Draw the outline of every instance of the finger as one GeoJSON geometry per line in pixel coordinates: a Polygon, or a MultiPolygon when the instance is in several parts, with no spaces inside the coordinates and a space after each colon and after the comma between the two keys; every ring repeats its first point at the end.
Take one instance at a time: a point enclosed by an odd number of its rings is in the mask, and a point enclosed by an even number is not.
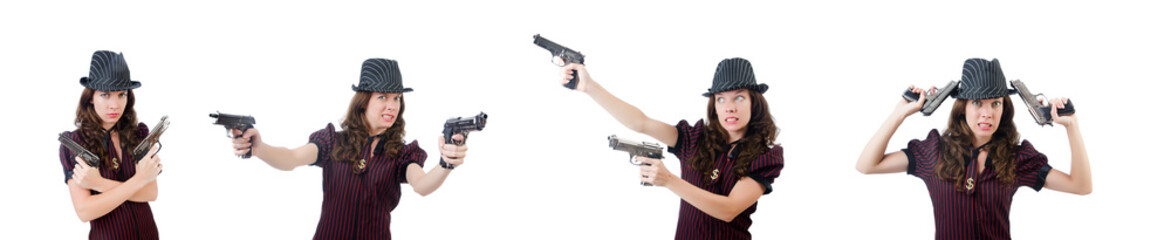
{"type": "Polygon", "coordinates": [[[459,142],[464,140],[465,138],[464,134],[462,133],[455,133],[457,134],[453,134],[452,138],[454,142],[455,141],[459,142]]]}
{"type": "Polygon", "coordinates": [[[158,144],[152,144],[151,148],[148,151],[148,155],[146,156],[155,156],[159,150],[160,145],[158,144]]]}
{"type": "Polygon", "coordinates": [[[240,156],[242,156],[248,153],[250,151],[247,149],[238,149],[234,151],[233,151],[235,155],[240,156]]]}
{"type": "Polygon", "coordinates": [[[232,136],[238,136],[242,134],[242,132],[240,130],[236,129],[231,129],[229,130],[232,136]]]}

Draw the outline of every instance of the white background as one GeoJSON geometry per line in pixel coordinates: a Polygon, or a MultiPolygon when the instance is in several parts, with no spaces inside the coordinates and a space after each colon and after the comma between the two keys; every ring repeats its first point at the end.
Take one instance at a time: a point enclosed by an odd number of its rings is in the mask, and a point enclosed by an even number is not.
{"type": "MultiPolygon", "coordinates": [[[[406,95],[407,139],[418,139],[430,155],[425,170],[437,165],[436,144],[443,119],[485,112],[491,116],[486,130],[469,135],[470,156],[436,193],[422,198],[406,187],[390,228],[401,239],[665,239],[673,237],[679,199],[666,189],[641,187],[625,154],[607,149],[604,138],[612,133],[630,139],[651,140],[622,127],[586,96],[560,87],[548,53],[530,43],[536,33],[585,53],[591,74],[614,94],[643,110],[648,116],[672,124],[683,118],[693,123],[704,115],[705,99],[699,95],[708,88],[717,62],[726,57],[745,57],[754,63],[757,79],[772,86],[766,94],[785,149],[786,167],[774,185],[775,193],[761,197],[751,230],[758,239],[927,239],[933,236],[932,207],[921,180],[903,174],[863,175],[853,170],[857,156],[908,85],[939,85],[959,78],[964,58],[999,58],[1008,79],[1022,79],[1035,91],[1073,98],[1093,168],[1095,192],[1085,197],[1053,191],[1018,190],[1011,215],[1013,236],[1019,239],[1124,239],[1159,236],[1168,224],[1163,172],[1170,166],[1164,153],[1169,132],[1160,122],[1168,118],[1160,96],[1167,90],[1169,7],[1119,1],[1106,4],[1052,2],[822,2],[810,3],[552,2],[335,3],[204,1],[192,4],[22,1],[0,4],[0,74],[4,133],[0,234],[9,239],[83,238],[90,228],[74,215],[57,156],[56,134],[69,129],[92,51],[103,49],[123,52],[140,87],[137,91],[139,119],[152,127],[163,114],[172,117],[171,129],[163,136],[165,171],[159,178],[160,195],[151,205],[164,239],[304,239],[312,236],[320,213],[322,172],[314,166],[279,172],[258,160],[234,158],[222,127],[206,116],[213,111],[254,115],[267,143],[291,148],[305,143],[309,134],[342,117],[364,58],[381,57],[399,60],[406,86],[417,90],[406,95]]],[[[1063,127],[1038,127],[1022,106],[1014,118],[1022,135],[1048,156],[1055,169],[1069,171],[1069,145],[1063,127]]],[[[945,124],[950,101],[934,117],[911,116],[887,147],[891,152],[945,124]]],[[[672,171],[679,171],[673,154],[668,156],[672,171]]]]}

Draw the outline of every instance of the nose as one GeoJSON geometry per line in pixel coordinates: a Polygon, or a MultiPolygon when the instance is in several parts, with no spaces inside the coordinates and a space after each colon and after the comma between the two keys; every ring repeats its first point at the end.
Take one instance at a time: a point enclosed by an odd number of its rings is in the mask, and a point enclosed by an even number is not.
{"type": "Polygon", "coordinates": [[[735,104],[729,103],[723,103],[724,105],[725,112],[732,113],[734,113],[738,111],[738,110],[735,104]]]}

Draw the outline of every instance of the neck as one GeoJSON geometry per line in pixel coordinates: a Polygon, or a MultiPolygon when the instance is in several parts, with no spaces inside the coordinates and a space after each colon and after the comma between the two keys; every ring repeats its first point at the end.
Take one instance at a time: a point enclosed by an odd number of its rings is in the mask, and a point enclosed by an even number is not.
{"type": "Polygon", "coordinates": [[[371,137],[379,135],[384,133],[387,129],[385,128],[380,128],[376,129],[371,129],[369,130],[370,134],[369,134],[371,137]]]}
{"type": "Polygon", "coordinates": [[[739,140],[744,137],[745,133],[746,132],[741,131],[739,132],[730,132],[728,133],[729,135],[728,143],[731,143],[739,140]]]}
{"type": "Polygon", "coordinates": [[[113,126],[117,123],[103,123],[102,128],[104,129],[102,130],[108,131],[113,128],[113,126]]]}
{"type": "Polygon", "coordinates": [[[986,138],[976,137],[973,142],[973,146],[971,147],[977,147],[985,145],[987,143],[991,140],[990,138],[986,138]]]}

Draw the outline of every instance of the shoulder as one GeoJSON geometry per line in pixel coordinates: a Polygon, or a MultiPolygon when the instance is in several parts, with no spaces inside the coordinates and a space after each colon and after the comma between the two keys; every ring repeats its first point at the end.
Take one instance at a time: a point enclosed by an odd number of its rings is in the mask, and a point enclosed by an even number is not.
{"type": "Polygon", "coordinates": [[[409,143],[405,144],[403,148],[405,154],[406,153],[410,154],[421,153],[425,154],[425,150],[419,147],[417,140],[414,140],[409,143]]]}
{"type": "Polygon", "coordinates": [[[135,132],[138,137],[143,138],[149,135],[149,131],[150,131],[149,127],[144,123],[143,122],[139,122],[136,128],[135,132]]]}
{"type": "Polygon", "coordinates": [[[1025,140],[1018,146],[1017,151],[1018,159],[1029,159],[1044,155],[1035,149],[1033,145],[1027,140],[1025,140]]]}
{"type": "Polygon", "coordinates": [[[681,130],[686,130],[690,131],[695,130],[699,130],[703,129],[705,125],[705,121],[702,119],[696,121],[695,124],[691,124],[685,119],[678,121],[678,123],[674,126],[677,128],[681,130]]]}

